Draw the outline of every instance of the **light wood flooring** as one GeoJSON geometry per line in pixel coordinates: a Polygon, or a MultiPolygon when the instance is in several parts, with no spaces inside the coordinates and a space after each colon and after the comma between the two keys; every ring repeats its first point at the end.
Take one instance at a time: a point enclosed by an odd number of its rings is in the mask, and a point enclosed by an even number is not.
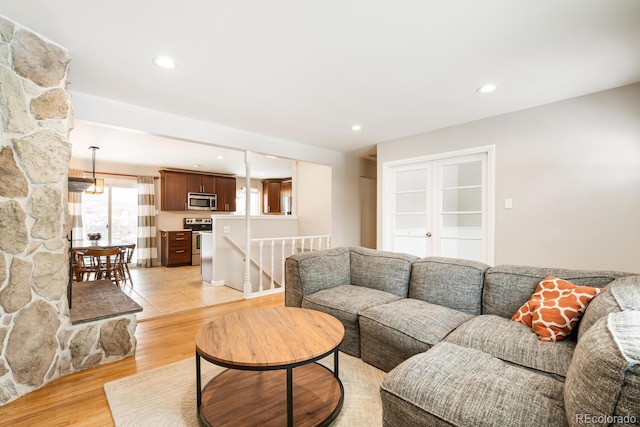
{"type": "Polygon", "coordinates": [[[121,290],[143,307],[143,311],[137,314],[138,321],[145,320],[189,310],[227,302],[242,300],[243,296],[242,292],[226,286],[213,286],[203,283],[200,273],[200,266],[183,266],[177,267],[130,268],[133,283],[133,287],[127,282],[121,286],[121,290]]]}
{"type": "MultiPolygon", "coordinates": [[[[135,356],[82,371],[56,379],[50,383],[12,402],[0,407],[0,426],[114,426],[103,388],[105,383],[185,359],[194,357],[195,336],[202,325],[222,315],[232,312],[252,308],[284,306],[283,293],[259,298],[221,304],[187,311],[173,315],[167,315],[138,323],[136,333],[138,343],[135,356]]],[[[134,289],[138,286],[134,278],[134,289]]]]}

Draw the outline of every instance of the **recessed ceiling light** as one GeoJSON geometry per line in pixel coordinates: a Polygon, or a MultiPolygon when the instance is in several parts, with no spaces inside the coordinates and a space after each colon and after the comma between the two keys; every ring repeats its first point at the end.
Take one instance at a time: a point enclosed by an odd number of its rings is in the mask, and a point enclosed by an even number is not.
{"type": "Polygon", "coordinates": [[[166,69],[171,69],[176,68],[177,65],[173,59],[169,57],[165,56],[157,56],[153,58],[152,62],[159,67],[166,69]]]}
{"type": "Polygon", "coordinates": [[[266,155],[267,158],[273,159],[277,159],[278,157],[271,155],[266,155]]]}
{"type": "Polygon", "coordinates": [[[201,166],[200,164],[194,164],[193,167],[198,168],[202,167],[201,166]]]}
{"type": "Polygon", "coordinates": [[[497,84],[489,83],[482,86],[477,89],[477,92],[482,93],[490,93],[494,91],[498,88],[498,85],[497,84]]]}
{"type": "Polygon", "coordinates": [[[361,131],[363,128],[363,126],[358,124],[353,124],[355,125],[352,125],[350,129],[353,131],[361,131]]]}
{"type": "Polygon", "coordinates": [[[217,157],[218,160],[223,160],[224,158],[224,156],[220,155],[218,156],[217,157]]]}

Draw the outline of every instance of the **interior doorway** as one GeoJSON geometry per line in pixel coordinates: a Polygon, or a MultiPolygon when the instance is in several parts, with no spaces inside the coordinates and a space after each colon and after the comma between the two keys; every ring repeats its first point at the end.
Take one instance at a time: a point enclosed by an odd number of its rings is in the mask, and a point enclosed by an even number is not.
{"type": "Polygon", "coordinates": [[[361,219],[361,246],[368,248],[375,249],[376,247],[376,207],[377,199],[376,195],[377,189],[377,179],[362,176],[360,179],[360,197],[361,219]]]}

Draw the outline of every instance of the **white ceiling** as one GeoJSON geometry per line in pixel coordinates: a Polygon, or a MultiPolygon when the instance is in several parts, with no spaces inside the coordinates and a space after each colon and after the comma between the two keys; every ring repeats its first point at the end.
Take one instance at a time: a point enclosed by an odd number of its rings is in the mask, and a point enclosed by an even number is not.
{"type": "Polygon", "coordinates": [[[3,0],[0,13],[67,48],[72,56],[70,89],[265,135],[340,151],[361,154],[369,152],[376,143],[620,86],[640,81],[640,0],[396,0],[271,0],[184,0],[177,2],[114,0],[106,2],[79,0],[3,0]],[[150,62],[157,54],[171,55],[179,65],[175,70],[162,70],[150,62]],[[500,84],[496,93],[481,95],[475,90],[487,81],[500,84]],[[356,122],[365,127],[359,134],[348,130],[356,122]]]}

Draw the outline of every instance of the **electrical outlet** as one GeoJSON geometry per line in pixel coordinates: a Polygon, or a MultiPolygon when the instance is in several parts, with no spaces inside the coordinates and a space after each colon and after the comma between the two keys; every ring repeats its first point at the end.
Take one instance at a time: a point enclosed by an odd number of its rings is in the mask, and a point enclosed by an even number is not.
{"type": "Polygon", "coordinates": [[[225,226],[223,227],[223,231],[225,234],[229,234],[231,231],[231,230],[230,226],[225,226]]]}

